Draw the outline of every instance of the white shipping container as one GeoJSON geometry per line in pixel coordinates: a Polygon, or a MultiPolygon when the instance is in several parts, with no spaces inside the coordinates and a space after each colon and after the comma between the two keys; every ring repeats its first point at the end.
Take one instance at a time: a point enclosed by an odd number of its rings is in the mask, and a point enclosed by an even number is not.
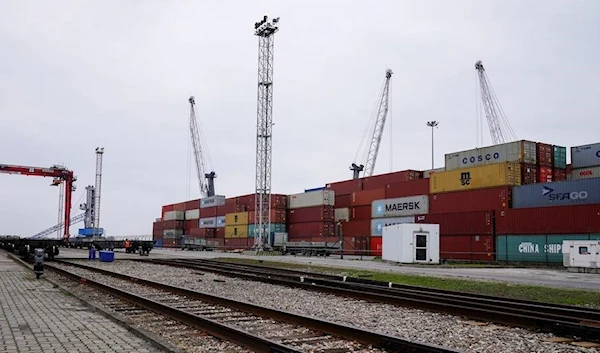
{"type": "Polygon", "coordinates": [[[204,208],[217,206],[221,206],[225,205],[225,196],[220,195],[217,195],[209,197],[200,200],[200,208],[204,208]]]}
{"type": "Polygon", "coordinates": [[[441,167],[443,168],[439,168],[427,170],[426,169],[423,173],[423,178],[430,178],[431,174],[433,174],[437,172],[442,172],[446,170],[445,167],[441,167]]]}
{"type": "Polygon", "coordinates": [[[334,211],[334,218],[336,222],[340,221],[344,221],[348,222],[349,220],[349,208],[336,208],[334,211]]]}
{"type": "Polygon", "coordinates": [[[226,217],[224,216],[218,216],[216,219],[217,225],[216,223],[216,227],[225,227],[226,225],[226,217]]]}
{"type": "Polygon", "coordinates": [[[417,196],[413,196],[389,199],[375,200],[372,203],[372,218],[379,218],[396,217],[425,214],[429,213],[429,199],[428,195],[421,195],[417,196]]]}
{"type": "Polygon", "coordinates": [[[176,220],[184,220],[185,212],[183,211],[169,211],[164,213],[164,219],[165,221],[176,220]]]}
{"type": "Polygon", "coordinates": [[[329,205],[333,206],[335,203],[335,194],[333,190],[326,189],[312,192],[296,194],[288,196],[288,209],[294,209],[308,207],[314,207],[324,205],[329,205]]]}
{"type": "Polygon", "coordinates": [[[189,210],[185,211],[185,218],[186,220],[190,220],[199,219],[200,217],[200,209],[192,209],[194,210],[189,210]]]}
{"type": "Polygon", "coordinates": [[[519,141],[479,148],[447,154],[445,156],[445,170],[447,171],[478,166],[507,162],[512,162],[532,164],[536,164],[537,160],[537,156],[536,143],[531,141],[522,140],[519,141]]]}
{"type": "Polygon", "coordinates": [[[599,178],[600,176],[600,165],[595,167],[581,168],[577,169],[573,169],[567,176],[568,180],[574,180],[592,178],[599,178]]]}
{"type": "Polygon", "coordinates": [[[216,228],[217,226],[217,217],[209,217],[205,218],[200,218],[199,220],[199,224],[198,228],[216,228]]]}
{"type": "Polygon", "coordinates": [[[439,224],[417,224],[406,223],[387,226],[383,228],[382,243],[382,259],[402,263],[426,263],[439,264],[440,243],[439,232],[439,224]]]}
{"type": "Polygon", "coordinates": [[[168,230],[163,230],[163,238],[168,239],[174,239],[183,236],[183,230],[181,229],[166,229],[168,230]]]}
{"type": "Polygon", "coordinates": [[[600,166],[600,143],[571,147],[571,164],[574,169],[576,169],[594,166],[600,166]]]}

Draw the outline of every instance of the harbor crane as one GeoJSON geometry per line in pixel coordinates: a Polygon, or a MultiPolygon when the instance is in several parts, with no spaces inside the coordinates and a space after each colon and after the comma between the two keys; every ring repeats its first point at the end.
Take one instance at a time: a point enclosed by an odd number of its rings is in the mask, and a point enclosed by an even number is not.
{"type": "Polygon", "coordinates": [[[214,179],[217,177],[216,173],[213,171],[205,173],[204,157],[203,154],[199,128],[195,110],[195,99],[192,95],[188,100],[190,104],[190,117],[189,121],[190,127],[191,138],[196,166],[201,198],[210,197],[215,195],[214,179]]]}
{"type": "MultiPolygon", "coordinates": [[[[386,69],[385,78],[383,88],[378,98],[378,109],[372,136],[367,155],[366,163],[358,165],[354,163],[350,166],[350,170],[353,171],[353,179],[358,179],[360,176],[360,172],[364,171],[364,176],[368,177],[373,175],[375,166],[377,159],[381,141],[389,108],[389,102],[390,82],[393,74],[392,70],[386,69]]],[[[359,148],[359,152],[362,145],[362,141],[359,148]]]]}
{"type": "Polygon", "coordinates": [[[93,192],[94,203],[93,220],[93,235],[97,237],[99,231],[100,215],[101,190],[102,172],[102,164],[103,160],[104,148],[102,147],[97,147],[95,151],[96,153],[96,173],[95,184],[93,192]]]}
{"type": "MultiPolygon", "coordinates": [[[[64,181],[64,206],[63,239],[68,241],[70,236],[69,231],[71,223],[71,212],[72,194],[76,189],[74,183],[77,179],[73,172],[65,167],[56,165],[48,168],[42,167],[36,167],[0,164],[0,173],[33,176],[50,177],[54,179],[51,185],[56,186],[64,181]]],[[[57,231],[54,228],[52,232],[57,231]]]]}
{"type": "Polygon", "coordinates": [[[479,60],[474,64],[478,74],[481,93],[481,98],[484,108],[488,124],[493,145],[504,144],[502,143],[515,141],[517,138],[508,120],[505,115],[497,97],[489,81],[481,60],[479,60]]]}

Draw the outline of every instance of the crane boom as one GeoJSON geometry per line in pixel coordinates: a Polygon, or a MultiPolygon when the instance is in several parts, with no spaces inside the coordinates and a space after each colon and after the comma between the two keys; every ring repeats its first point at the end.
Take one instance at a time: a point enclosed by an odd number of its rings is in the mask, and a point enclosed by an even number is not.
{"type": "MultiPolygon", "coordinates": [[[[61,222],[61,223],[42,231],[28,238],[33,239],[37,239],[42,238],[60,229],[64,226],[64,223],[61,222]]],[[[86,213],[82,213],[70,219],[70,225],[72,225],[76,224],[85,220],[86,213]]]]}
{"type": "Polygon", "coordinates": [[[193,147],[200,193],[202,198],[213,196],[215,195],[214,186],[214,178],[216,178],[215,172],[205,173],[205,168],[198,124],[195,109],[195,99],[192,95],[188,100],[190,104],[190,121],[189,119],[191,138],[193,147]]]}
{"type": "Polygon", "coordinates": [[[493,145],[501,144],[507,142],[504,135],[506,134],[508,139],[516,140],[516,136],[503,112],[503,111],[490,85],[481,60],[480,60],[475,63],[475,67],[478,73],[481,92],[481,97],[487,120],[493,145]],[[502,124],[506,125],[503,128],[502,124]]]}

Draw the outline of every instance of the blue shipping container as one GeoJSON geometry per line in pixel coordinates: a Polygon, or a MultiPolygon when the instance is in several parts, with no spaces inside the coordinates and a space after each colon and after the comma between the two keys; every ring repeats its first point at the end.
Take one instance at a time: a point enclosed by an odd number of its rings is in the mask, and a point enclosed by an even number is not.
{"type": "Polygon", "coordinates": [[[163,247],[163,240],[161,239],[158,239],[154,240],[154,247],[163,247]]]}
{"type": "Polygon", "coordinates": [[[317,187],[319,188],[305,189],[305,193],[318,191],[327,189],[324,187],[317,187]]]}
{"type": "Polygon", "coordinates": [[[591,204],[600,204],[600,178],[585,179],[545,183],[532,184],[514,187],[513,188],[512,198],[513,208],[527,208],[591,204]]]}
{"type": "MultiPolygon", "coordinates": [[[[286,224],[274,224],[272,223],[270,228],[270,232],[268,233],[272,234],[278,232],[286,232],[286,224]]],[[[254,237],[255,226],[254,224],[250,224],[249,226],[248,224],[248,236],[250,237],[254,237]]]]}
{"type": "Polygon", "coordinates": [[[103,228],[80,228],[78,234],[80,235],[87,236],[91,236],[95,235],[95,230],[97,229],[97,235],[102,235],[104,234],[104,230],[103,228]]]}

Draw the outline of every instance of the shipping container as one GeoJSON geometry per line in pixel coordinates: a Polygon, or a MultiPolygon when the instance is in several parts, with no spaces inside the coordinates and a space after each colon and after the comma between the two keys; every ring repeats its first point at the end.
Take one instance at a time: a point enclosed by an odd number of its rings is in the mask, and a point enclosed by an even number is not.
{"type": "Polygon", "coordinates": [[[496,261],[523,262],[552,263],[563,263],[562,245],[564,240],[594,240],[598,238],[598,234],[544,234],[522,235],[496,235],[496,261]]]}
{"type": "Polygon", "coordinates": [[[335,236],[335,223],[331,222],[326,223],[322,222],[305,222],[303,223],[289,223],[287,227],[287,231],[290,239],[297,237],[307,237],[330,236],[335,236]]]}
{"type": "MultiPolygon", "coordinates": [[[[297,244],[295,245],[301,245],[297,243],[305,242],[307,243],[326,242],[329,244],[334,244],[339,242],[340,240],[339,238],[331,236],[327,237],[319,236],[321,237],[297,237],[293,239],[288,239],[288,242],[292,242],[297,244]]],[[[347,245],[345,244],[350,244],[350,242],[344,242],[345,246],[347,245]]]]}
{"type": "Polygon", "coordinates": [[[324,187],[319,187],[307,189],[304,190],[305,193],[310,192],[325,190],[327,188],[323,186],[324,187]]]}
{"type": "Polygon", "coordinates": [[[249,224],[248,219],[249,221],[249,213],[247,212],[235,212],[237,213],[233,213],[227,214],[225,216],[225,222],[227,226],[240,225],[247,225],[249,224]]]}
{"type": "Polygon", "coordinates": [[[396,172],[378,175],[364,178],[362,183],[363,187],[362,190],[371,190],[382,189],[386,188],[386,184],[392,184],[396,183],[421,179],[423,174],[421,171],[411,170],[405,170],[396,172]]]}
{"type": "MultiPolygon", "coordinates": [[[[275,233],[282,233],[286,232],[286,224],[282,224],[278,223],[274,224],[275,223],[271,223],[269,232],[269,236],[275,233]]],[[[251,223],[248,227],[248,236],[250,237],[254,237],[254,233],[256,229],[256,225],[251,223]]]]}
{"type": "Polygon", "coordinates": [[[185,211],[197,209],[201,208],[200,207],[200,199],[195,199],[197,200],[193,200],[185,202],[184,209],[185,207],[185,211]]]}
{"type": "Polygon", "coordinates": [[[433,214],[442,213],[467,212],[498,210],[506,209],[511,207],[511,202],[512,188],[507,186],[500,187],[463,191],[434,194],[429,195],[429,213],[433,214]]]}
{"type": "Polygon", "coordinates": [[[185,211],[185,220],[192,220],[199,219],[200,217],[200,209],[191,209],[193,210],[189,210],[185,211]]]}
{"type": "Polygon", "coordinates": [[[344,238],[351,237],[369,237],[371,233],[371,220],[356,220],[358,221],[353,221],[342,223],[342,230],[344,238]]]}
{"type": "Polygon", "coordinates": [[[217,224],[217,217],[207,217],[205,218],[201,218],[199,219],[198,228],[216,228],[217,224]]]}
{"type": "Polygon", "coordinates": [[[494,244],[494,235],[478,235],[470,234],[468,235],[450,235],[440,236],[440,258],[447,260],[458,260],[481,261],[495,261],[494,244]]]}
{"type": "Polygon", "coordinates": [[[153,230],[153,240],[162,239],[163,237],[163,230],[161,229],[159,230],[153,230]]]}
{"type": "Polygon", "coordinates": [[[473,212],[450,213],[442,214],[432,214],[415,216],[415,223],[440,224],[440,236],[451,235],[494,235],[494,211],[475,211],[473,212]]]}
{"type": "Polygon", "coordinates": [[[567,158],[566,147],[557,146],[553,146],[553,167],[556,168],[560,169],[564,169],[566,168],[566,164],[567,158]]]}
{"type": "Polygon", "coordinates": [[[350,220],[350,216],[349,207],[344,207],[346,208],[336,208],[334,211],[334,220],[335,222],[342,221],[348,222],[350,220]]]}
{"type": "Polygon", "coordinates": [[[200,211],[200,217],[203,218],[213,217],[217,217],[218,209],[218,207],[205,207],[207,208],[202,208],[200,211]]]}
{"type": "Polygon", "coordinates": [[[325,205],[335,206],[335,196],[334,191],[330,190],[323,190],[320,191],[290,195],[288,197],[288,209],[294,209],[306,207],[311,207],[325,205]]]}
{"type": "Polygon", "coordinates": [[[554,154],[553,146],[549,144],[539,143],[536,144],[537,161],[537,165],[542,166],[552,167],[553,165],[553,152],[554,154]]]}
{"type": "Polygon", "coordinates": [[[292,224],[292,223],[315,222],[333,222],[335,218],[334,210],[333,206],[326,205],[328,206],[321,206],[309,207],[287,210],[287,223],[292,224]]]}
{"type": "Polygon", "coordinates": [[[162,229],[184,229],[184,221],[169,220],[167,221],[162,222],[162,229]]]}
{"type": "Polygon", "coordinates": [[[521,185],[524,185],[533,184],[537,182],[537,168],[539,168],[535,165],[529,164],[521,164],[521,185]]]}
{"type": "MultiPolygon", "coordinates": [[[[287,213],[285,209],[271,209],[271,213],[270,215],[271,219],[271,223],[287,223],[287,213]]],[[[249,211],[249,224],[251,224],[255,223],[255,218],[256,214],[255,211],[249,211]]]]}
{"type": "Polygon", "coordinates": [[[430,177],[430,193],[436,193],[487,188],[502,186],[520,185],[521,181],[521,168],[519,163],[506,162],[482,166],[442,172],[434,174],[430,177]]]}
{"type": "Polygon", "coordinates": [[[574,169],[577,169],[595,166],[600,166],[600,143],[596,143],[594,144],[585,145],[581,146],[571,147],[571,164],[574,169]]]}
{"type": "MultiPolygon", "coordinates": [[[[431,174],[433,174],[437,172],[441,172],[446,170],[445,167],[440,167],[442,168],[437,168],[424,171],[423,172],[423,178],[430,178],[431,174]]],[[[407,194],[406,196],[408,196],[407,194]]]]}
{"type": "Polygon", "coordinates": [[[193,228],[187,233],[192,236],[196,237],[205,238],[214,238],[216,235],[216,229],[214,228],[193,228]]]}
{"type": "Polygon", "coordinates": [[[415,223],[415,216],[405,216],[403,217],[379,218],[371,220],[371,236],[374,237],[382,236],[383,228],[386,226],[397,224],[406,223],[415,223]]]}
{"type": "Polygon", "coordinates": [[[384,217],[394,217],[405,216],[429,213],[429,199],[427,195],[421,195],[417,196],[414,196],[390,199],[374,200],[370,207],[372,218],[384,217]]]}
{"type": "Polygon", "coordinates": [[[363,190],[362,185],[362,179],[353,179],[344,181],[337,182],[326,184],[326,188],[334,191],[336,198],[338,194],[339,195],[345,195],[350,194],[354,192],[363,190]]]}
{"type": "Polygon", "coordinates": [[[183,236],[184,230],[182,229],[164,229],[163,232],[163,239],[177,239],[183,236]]]}
{"type": "Polygon", "coordinates": [[[567,173],[566,169],[553,169],[553,181],[563,181],[567,180],[567,173]]]}
{"type": "Polygon", "coordinates": [[[548,183],[553,181],[553,170],[551,167],[545,166],[540,166],[538,169],[538,173],[537,182],[540,183],[548,183]]]}
{"type": "Polygon", "coordinates": [[[350,207],[352,203],[351,202],[352,194],[348,194],[338,195],[336,193],[335,200],[335,207],[340,208],[345,208],[350,207]]]}
{"type": "Polygon", "coordinates": [[[532,164],[537,164],[536,151],[536,143],[530,141],[522,140],[491,146],[447,154],[445,156],[445,168],[446,172],[454,170],[479,166],[508,162],[532,164]]]}
{"type": "Polygon", "coordinates": [[[217,224],[216,225],[217,229],[219,227],[224,227],[226,224],[226,220],[225,216],[217,216],[216,219],[217,224]]]}
{"type": "Polygon", "coordinates": [[[371,237],[370,240],[370,255],[380,257],[382,256],[382,238],[383,237],[380,236],[376,237],[371,237]]]}
{"type": "Polygon", "coordinates": [[[238,212],[236,209],[237,202],[237,198],[227,198],[224,205],[218,207],[218,213],[222,213],[219,215],[224,215],[228,213],[233,213],[238,212]]]}
{"type": "Polygon", "coordinates": [[[254,239],[253,238],[245,237],[226,237],[226,239],[224,239],[224,243],[223,247],[227,250],[248,249],[252,248],[254,243],[254,239]]]}
{"type": "Polygon", "coordinates": [[[165,248],[178,248],[180,247],[181,237],[176,237],[178,238],[163,238],[162,247],[165,248]]]}
{"type": "MultiPolygon", "coordinates": [[[[237,197],[236,200],[235,212],[255,211],[256,205],[255,203],[256,199],[256,194],[250,194],[237,197]]],[[[271,209],[287,209],[287,196],[279,194],[271,194],[270,203],[271,209]]]]}
{"type": "Polygon", "coordinates": [[[528,185],[521,186],[513,188],[513,208],[546,207],[585,204],[596,204],[600,203],[600,180],[595,178],[590,179],[585,179],[528,185]]]}
{"type": "Polygon", "coordinates": [[[162,217],[164,217],[165,213],[176,210],[174,208],[174,204],[169,204],[171,205],[166,205],[162,206],[161,218],[162,217]]]}
{"type": "Polygon", "coordinates": [[[385,188],[380,188],[382,189],[368,190],[351,193],[351,206],[370,206],[374,200],[385,199],[385,188]]]}
{"type": "Polygon", "coordinates": [[[197,228],[198,226],[198,220],[188,220],[184,221],[184,230],[188,231],[194,228],[197,228]]]}
{"type": "Polygon", "coordinates": [[[163,222],[161,221],[155,221],[157,222],[153,222],[153,231],[156,230],[160,230],[164,229],[163,222]]]}
{"type": "Polygon", "coordinates": [[[533,208],[512,209],[496,212],[496,234],[559,234],[582,233],[600,233],[600,205],[583,205],[533,208]]]}
{"type": "Polygon", "coordinates": [[[185,212],[183,211],[168,211],[163,215],[163,219],[166,221],[177,220],[184,220],[185,214],[185,212]]]}
{"type": "Polygon", "coordinates": [[[350,220],[350,221],[359,220],[370,220],[371,218],[371,206],[357,206],[355,207],[351,207],[349,212],[350,220]]]}
{"type": "MultiPolygon", "coordinates": [[[[597,167],[593,167],[574,169],[572,170],[569,176],[569,180],[575,180],[593,178],[599,178],[600,176],[600,166],[595,166],[597,167]]],[[[600,179],[598,182],[600,183],[600,179]]]]}
{"type": "Polygon", "coordinates": [[[429,178],[425,179],[420,179],[397,183],[389,184],[385,186],[385,199],[404,197],[410,196],[425,195],[429,194],[429,190],[430,186],[429,178]]]}
{"type": "Polygon", "coordinates": [[[214,196],[208,197],[200,200],[200,208],[205,208],[221,206],[225,205],[225,196],[220,195],[216,195],[214,196]]]}
{"type": "Polygon", "coordinates": [[[225,232],[225,227],[219,227],[215,229],[216,238],[224,238],[225,232]]]}
{"type": "Polygon", "coordinates": [[[225,238],[233,238],[244,237],[248,237],[248,225],[227,225],[224,227],[225,231],[225,238]]]}

